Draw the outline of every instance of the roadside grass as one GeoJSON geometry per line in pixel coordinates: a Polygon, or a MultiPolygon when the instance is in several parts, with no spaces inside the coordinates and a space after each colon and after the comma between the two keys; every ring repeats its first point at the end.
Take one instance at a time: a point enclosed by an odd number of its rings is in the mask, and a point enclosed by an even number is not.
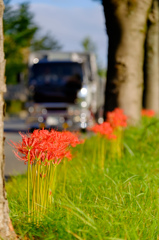
{"type": "Polygon", "coordinates": [[[74,159],[66,163],[65,168],[63,164],[59,164],[57,172],[55,191],[52,198],[52,207],[47,210],[45,215],[36,224],[28,223],[27,206],[27,180],[26,175],[20,175],[12,178],[6,183],[11,219],[16,232],[20,237],[20,239],[28,239],[45,240],[54,239],[61,240],[78,239],[80,240],[85,239],[89,240],[93,239],[126,240],[155,240],[159,239],[159,120],[154,118],[149,119],[144,117],[140,126],[127,128],[124,132],[123,153],[122,158],[112,157],[109,142],[106,147],[105,164],[103,171],[100,166],[100,161],[101,155],[96,150],[98,142],[98,137],[94,135],[87,139],[83,145],[77,146],[74,150],[74,159]],[[66,183],[64,188],[65,176],[66,178],[66,183]]]}

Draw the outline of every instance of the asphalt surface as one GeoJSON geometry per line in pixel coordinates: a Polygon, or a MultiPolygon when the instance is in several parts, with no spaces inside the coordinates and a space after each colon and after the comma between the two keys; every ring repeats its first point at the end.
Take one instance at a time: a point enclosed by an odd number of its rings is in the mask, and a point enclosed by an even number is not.
{"type": "Polygon", "coordinates": [[[10,118],[4,121],[4,130],[5,142],[4,146],[5,162],[5,167],[4,171],[5,177],[10,177],[8,176],[15,175],[25,173],[27,169],[27,166],[21,161],[16,158],[13,152],[14,148],[11,146],[10,145],[10,140],[14,141],[12,142],[17,142],[21,140],[21,137],[18,132],[26,132],[27,130],[26,124],[24,119],[20,119],[15,117],[14,118],[10,118]]]}
{"type": "Polygon", "coordinates": [[[4,132],[14,133],[18,133],[20,131],[24,132],[28,131],[27,127],[25,123],[25,119],[22,119],[18,117],[13,117],[6,119],[4,122],[4,132]]]}

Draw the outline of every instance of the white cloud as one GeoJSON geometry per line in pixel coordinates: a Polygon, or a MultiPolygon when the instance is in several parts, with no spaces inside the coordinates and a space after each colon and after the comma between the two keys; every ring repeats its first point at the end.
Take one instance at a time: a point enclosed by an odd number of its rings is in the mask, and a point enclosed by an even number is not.
{"type": "Polygon", "coordinates": [[[48,32],[54,36],[63,46],[63,50],[68,51],[77,51],[81,50],[81,42],[87,35],[93,40],[97,47],[97,51],[100,59],[104,66],[106,64],[107,52],[107,39],[105,31],[105,22],[104,17],[103,10],[101,5],[97,5],[91,8],[77,7],[73,7],[67,8],[44,4],[31,4],[31,9],[35,16],[35,22],[41,27],[43,32],[48,32]]]}

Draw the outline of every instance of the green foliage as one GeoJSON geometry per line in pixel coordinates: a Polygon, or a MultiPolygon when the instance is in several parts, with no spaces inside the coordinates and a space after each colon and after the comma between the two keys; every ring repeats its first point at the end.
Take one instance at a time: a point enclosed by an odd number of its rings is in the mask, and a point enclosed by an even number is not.
{"type": "MultiPolygon", "coordinates": [[[[159,177],[159,147],[159,123],[158,119],[153,119],[143,118],[142,125],[137,128],[131,126],[125,130],[124,136],[124,154],[122,159],[105,157],[105,170],[99,168],[98,163],[100,160],[98,155],[94,155],[94,150],[98,144],[98,140],[95,136],[89,137],[84,144],[76,148],[74,154],[75,156],[73,160],[67,163],[67,176],[65,190],[63,195],[64,169],[62,164],[59,165],[56,182],[57,183],[53,200],[52,207],[48,209],[48,214],[43,216],[43,221],[37,226],[28,223],[27,208],[27,196],[26,192],[27,185],[26,176],[18,176],[14,178],[6,184],[10,209],[11,218],[16,231],[20,235],[22,239],[38,239],[102,239],[139,240],[137,239],[152,240],[157,239],[159,235],[158,219],[159,215],[158,195],[159,177]]],[[[110,149],[106,147],[106,151],[110,149]]]]}
{"type": "Polygon", "coordinates": [[[45,36],[42,36],[40,39],[36,37],[37,38],[34,38],[31,44],[31,49],[32,51],[45,50],[61,50],[62,47],[54,37],[53,39],[49,33],[45,36]]]}
{"type": "Polygon", "coordinates": [[[27,3],[23,3],[18,6],[19,7],[15,9],[9,5],[10,1],[5,1],[4,22],[4,47],[5,57],[7,61],[6,68],[6,73],[7,83],[10,83],[15,84],[17,80],[17,74],[21,72],[25,69],[27,63],[26,58],[27,60],[27,56],[24,56],[24,53],[25,49],[30,47],[31,41],[38,28],[34,25],[33,20],[33,16],[29,9],[29,4],[27,3]]]}
{"type": "Polygon", "coordinates": [[[106,78],[106,69],[98,67],[98,75],[102,78],[106,78]]]}
{"type": "Polygon", "coordinates": [[[29,3],[27,2],[22,3],[16,8],[10,5],[10,0],[4,0],[5,8],[3,21],[4,29],[4,49],[6,61],[6,74],[7,84],[17,84],[17,75],[21,72],[27,72],[28,60],[30,50],[38,50],[61,49],[61,45],[49,34],[43,36],[37,37],[37,35],[40,29],[34,22],[34,15],[30,12],[29,3]]]}
{"type": "Polygon", "coordinates": [[[92,52],[95,53],[96,51],[96,46],[94,42],[92,41],[90,37],[85,37],[81,43],[82,47],[83,47],[84,51],[88,52],[92,52]]]}
{"type": "Polygon", "coordinates": [[[4,32],[6,36],[10,36],[14,41],[16,44],[20,44],[21,47],[25,47],[28,46],[28,41],[30,44],[30,41],[34,35],[37,30],[37,27],[34,25],[33,20],[33,14],[31,13],[30,12],[28,3],[21,3],[18,7],[17,9],[13,9],[10,5],[9,7],[8,2],[6,6],[5,4],[4,21],[4,32]]]}
{"type": "Polygon", "coordinates": [[[98,71],[98,75],[102,78],[106,78],[106,69],[101,67],[101,64],[98,58],[97,49],[96,45],[93,41],[89,36],[88,36],[84,38],[81,43],[82,47],[85,52],[91,52],[95,54],[97,59],[98,71]]]}
{"type": "Polygon", "coordinates": [[[5,101],[6,105],[6,113],[9,114],[19,114],[21,110],[22,111],[24,108],[24,103],[19,100],[13,100],[11,101],[5,101]]]}

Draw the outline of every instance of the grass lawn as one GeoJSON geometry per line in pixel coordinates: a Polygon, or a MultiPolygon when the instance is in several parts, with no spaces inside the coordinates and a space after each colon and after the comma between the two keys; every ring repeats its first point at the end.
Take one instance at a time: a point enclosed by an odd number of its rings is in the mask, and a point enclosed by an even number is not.
{"type": "Polygon", "coordinates": [[[138,127],[133,127],[127,128],[124,132],[123,151],[122,158],[112,157],[109,143],[105,144],[106,152],[104,162],[104,169],[100,168],[101,156],[100,152],[96,150],[99,144],[97,136],[93,136],[87,139],[83,145],[78,145],[74,150],[74,157],[72,161],[66,162],[65,171],[64,170],[64,164],[59,164],[57,171],[55,192],[52,198],[52,207],[48,208],[46,213],[37,224],[32,223],[28,223],[27,206],[27,179],[26,175],[21,175],[11,179],[6,184],[11,217],[16,233],[23,239],[37,239],[47,240],[52,239],[63,240],[75,239],[84,240],[100,239],[119,240],[155,240],[159,239],[159,120],[152,118],[144,118],[142,124],[138,127]],[[66,185],[64,189],[64,176],[66,176],[66,185]]]}

